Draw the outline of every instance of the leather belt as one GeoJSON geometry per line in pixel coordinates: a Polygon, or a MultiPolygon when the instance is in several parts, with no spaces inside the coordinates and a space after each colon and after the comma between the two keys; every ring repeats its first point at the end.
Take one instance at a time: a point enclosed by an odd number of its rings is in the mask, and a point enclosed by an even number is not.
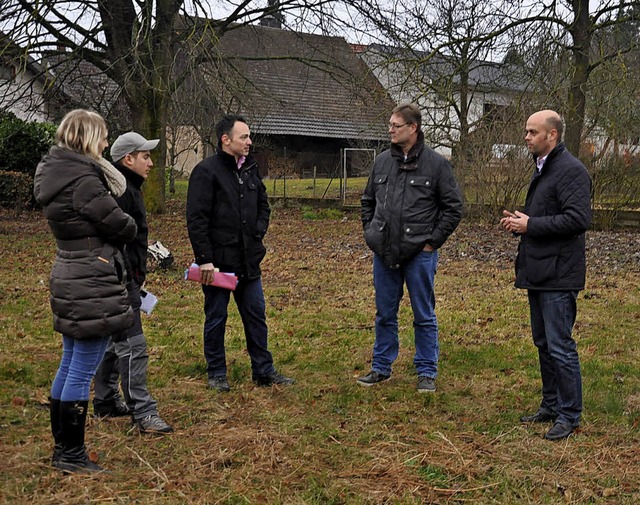
{"type": "Polygon", "coordinates": [[[59,249],[69,251],[73,251],[90,250],[99,248],[103,248],[104,242],[98,237],[86,237],[81,239],[65,240],[57,240],[57,245],[59,249]]]}

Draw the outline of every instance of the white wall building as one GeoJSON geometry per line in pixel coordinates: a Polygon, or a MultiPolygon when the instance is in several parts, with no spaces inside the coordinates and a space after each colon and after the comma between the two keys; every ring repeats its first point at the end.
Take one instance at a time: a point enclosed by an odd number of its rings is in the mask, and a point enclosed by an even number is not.
{"type": "MultiPolygon", "coordinates": [[[[507,64],[482,61],[472,61],[467,64],[466,93],[466,114],[463,110],[462,101],[461,70],[457,62],[442,56],[435,56],[378,45],[354,47],[356,51],[396,102],[407,102],[416,103],[422,111],[422,127],[427,143],[446,157],[451,156],[453,146],[459,141],[462,124],[460,118],[465,118],[470,133],[519,102],[526,90],[525,80],[519,77],[518,70],[507,64]]],[[[504,152],[504,147],[496,152],[504,152]]]]}
{"type": "Polygon", "coordinates": [[[60,92],[52,93],[50,84],[54,81],[51,75],[44,67],[11,41],[0,32],[0,110],[10,111],[22,120],[43,122],[56,120],[62,101],[60,92]]]}

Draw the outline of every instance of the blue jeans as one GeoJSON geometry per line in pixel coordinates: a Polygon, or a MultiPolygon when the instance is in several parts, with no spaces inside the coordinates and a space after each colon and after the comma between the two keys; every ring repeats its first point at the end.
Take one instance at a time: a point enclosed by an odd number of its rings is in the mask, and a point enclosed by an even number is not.
{"type": "Polygon", "coordinates": [[[438,335],[438,327],[435,312],[434,280],[437,268],[438,253],[422,251],[415,257],[397,269],[391,269],[385,266],[378,255],[374,255],[373,272],[376,304],[375,337],[372,370],[390,376],[393,362],[397,359],[399,349],[398,328],[398,311],[403,292],[403,286],[406,282],[414,317],[413,325],[416,351],[414,358],[414,364],[419,376],[436,377],[439,352],[438,335]]]}
{"type": "Polygon", "coordinates": [[[580,366],[576,343],[572,337],[572,331],[576,316],[576,307],[577,291],[540,291],[528,290],[533,340],[538,350],[542,384],[542,395],[541,410],[558,416],[557,420],[575,427],[579,425],[582,408],[582,386],[580,366]]]}
{"type": "MultiPolygon", "coordinates": [[[[272,356],[268,349],[268,331],[266,323],[265,302],[261,278],[251,280],[241,279],[233,293],[235,301],[243,323],[247,349],[251,362],[253,377],[257,377],[269,375],[275,372],[272,356]]],[[[204,353],[207,364],[207,373],[209,378],[226,376],[227,369],[224,342],[228,312],[227,310],[231,291],[221,288],[202,285],[205,299],[204,353]]]]}
{"type": "Polygon", "coordinates": [[[101,362],[110,339],[109,337],[79,340],[63,335],[63,349],[62,358],[51,388],[51,398],[65,402],[89,400],[89,391],[91,382],[101,362]]]}

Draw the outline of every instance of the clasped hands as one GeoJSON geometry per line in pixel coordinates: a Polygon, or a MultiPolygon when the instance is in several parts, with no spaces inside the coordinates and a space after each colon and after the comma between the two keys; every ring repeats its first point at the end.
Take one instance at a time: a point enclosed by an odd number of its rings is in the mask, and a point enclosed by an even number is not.
{"type": "Polygon", "coordinates": [[[521,212],[517,211],[513,213],[503,209],[503,218],[501,218],[500,223],[503,228],[508,231],[517,234],[523,234],[527,232],[527,228],[528,224],[529,216],[521,212]]]}

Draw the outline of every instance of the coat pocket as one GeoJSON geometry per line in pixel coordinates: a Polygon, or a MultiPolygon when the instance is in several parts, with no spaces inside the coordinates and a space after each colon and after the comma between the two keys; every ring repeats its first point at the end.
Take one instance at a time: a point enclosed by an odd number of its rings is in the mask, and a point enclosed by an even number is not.
{"type": "Polygon", "coordinates": [[[403,227],[403,242],[407,243],[411,247],[418,247],[419,249],[423,248],[425,244],[431,237],[433,226],[429,224],[418,223],[420,224],[412,223],[405,223],[403,227]]]}
{"type": "Polygon", "coordinates": [[[386,222],[374,216],[373,220],[366,226],[364,233],[364,237],[367,244],[372,251],[380,255],[383,255],[384,246],[387,241],[388,231],[388,227],[386,222]]]}
{"type": "Polygon", "coordinates": [[[416,256],[423,250],[424,246],[432,236],[433,226],[429,224],[419,223],[404,223],[402,228],[400,254],[399,260],[402,262],[416,256]]]}
{"type": "Polygon", "coordinates": [[[211,237],[213,244],[214,248],[220,246],[234,246],[240,243],[239,233],[236,231],[231,231],[224,229],[213,229],[211,233],[211,237]]]}
{"type": "Polygon", "coordinates": [[[102,267],[107,270],[103,272],[104,279],[108,279],[111,273],[115,274],[115,277],[120,285],[124,287],[128,281],[125,262],[121,251],[110,244],[105,244],[101,250],[98,256],[93,258],[94,265],[95,265],[98,272],[102,271],[102,267]]]}
{"type": "Polygon", "coordinates": [[[423,191],[427,193],[431,193],[432,187],[432,180],[430,177],[420,176],[413,176],[407,178],[407,182],[412,188],[416,188],[418,190],[423,191]]]}
{"type": "Polygon", "coordinates": [[[557,268],[559,252],[556,247],[546,245],[527,244],[526,249],[526,259],[525,270],[527,281],[534,286],[540,286],[557,277],[557,268]]]}

